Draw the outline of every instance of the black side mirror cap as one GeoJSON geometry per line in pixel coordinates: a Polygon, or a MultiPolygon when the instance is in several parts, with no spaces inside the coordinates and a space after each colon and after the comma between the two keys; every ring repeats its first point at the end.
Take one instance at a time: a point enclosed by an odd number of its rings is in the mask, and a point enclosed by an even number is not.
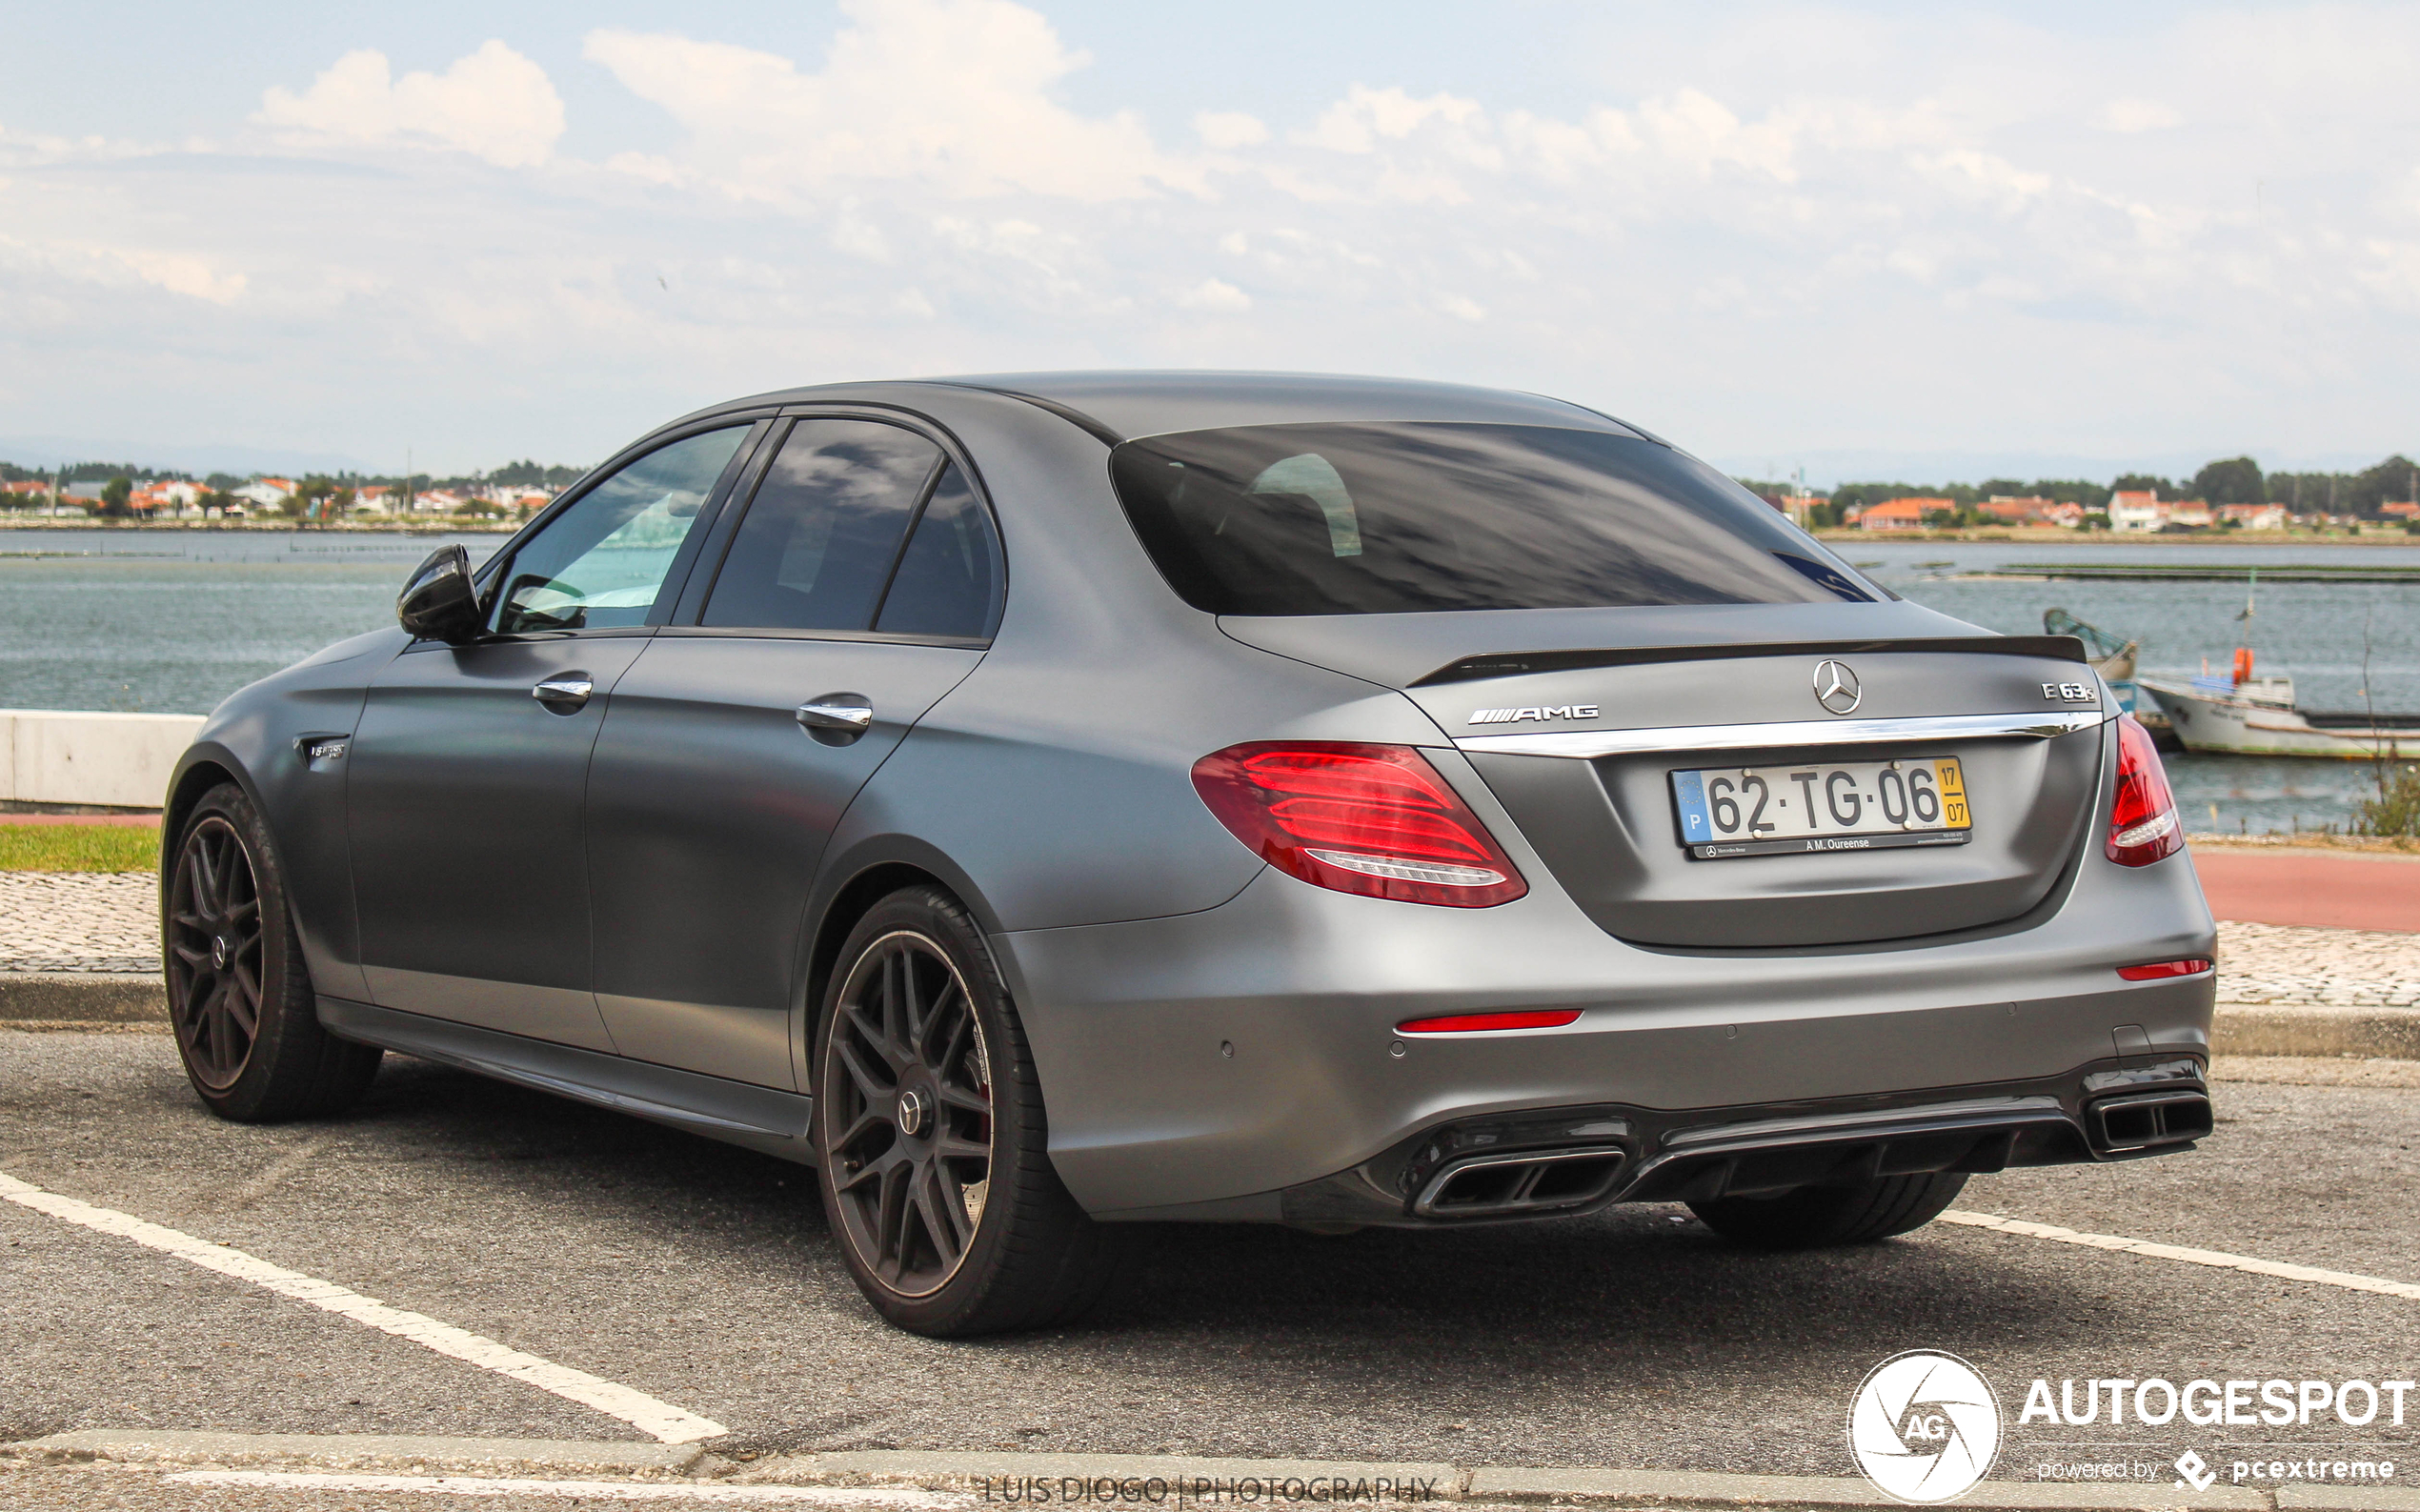
{"type": "Polygon", "coordinates": [[[459,644],[478,636],[483,617],[466,549],[458,543],[439,548],[413,572],[396,602],[399,625],[415,637],[459,644]]]}

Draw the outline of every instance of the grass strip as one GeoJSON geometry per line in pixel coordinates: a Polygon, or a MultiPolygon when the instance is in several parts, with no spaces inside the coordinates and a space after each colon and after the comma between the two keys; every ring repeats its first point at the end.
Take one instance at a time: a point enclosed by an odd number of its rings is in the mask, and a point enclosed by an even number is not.
{"type": "Polygon", "coordinates": [[[155,872],[159,863],[160,833],[156,828],[103,825],[12,825],[0,820],[0,871],[94,872],[155,872]]]}

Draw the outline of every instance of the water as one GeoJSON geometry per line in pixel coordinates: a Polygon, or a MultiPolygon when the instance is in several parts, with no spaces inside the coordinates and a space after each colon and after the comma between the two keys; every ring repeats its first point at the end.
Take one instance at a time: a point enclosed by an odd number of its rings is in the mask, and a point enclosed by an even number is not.
{"type": "MultiPolygon", "coordinates": [[[[2058,606],[2115,635],[2140,640],[2139,674],[2186,677],[2204,666],[2224,672],[2244,631],[2245,581],[2141,582],[1976,580],[1962,575],[2031,563],[2148,563],[2244,568],[2302,564],[2420,566],[2420,545],[2358,547],[2173,545],[2074,546],[2022,543],[1833,542],[1835,550],[1907,598],[1972,623],[2010,634],[2040,634],[2044,608],[2058,606]]],[[[2250,637],[2260,671],[2289,673],[2305,708],[2360,709],[2367,696],[2380,711],[2420,711],[2420,584],[2263,584],[2257,590],[2250,637]]],[[[2186,821],[2192,830],[2260,833],[2349,824],[2358,799],[2375,793],[2372,768],[2361,763],[2171,754],[2166,763],[2186,821]]]]}
{"type": "Polygon", "coordinates": [[[236,532],[45,531],[0,531],[0,707],[205,714],[232,692],[339,639],[393,622],[395,595],[412,568],[442,544],[458,539],[478,562],[505,536],[236,532]]]}
{"type": "MultiPolygon", "coordinates": [[[[394,595],[411,568],[443,542],[458,539],[480,561],[506,537],[252,532],[177,532],[0,531],[0,707],[205,713],[231,692],[338,638],[393,623],[394,595]]],[[[2228,663],[2239,633],[2245,588],[2234,582],[2041,582],[1973,580],[1961,575],[2029,562],[2420,565],[2420,545],[2345,548],[2160,544],[2088,546],[1845,540],[1836,549],[1911,600],[2006,633],[2039,634],[2043,610],[2055,604],[2111,633],[2142,641],[2141,671],[2180,675],[2228,663]]],[[[2365,686],[2380,710],[2420,711],[2420,585],[2277,584],[2260,588],[2251,635],[2262,670],[2290,672],[2308,707],[2360,708],[2365,686]]],[[[2168,771],[2191,828],[2260,832],[2347,824],[2371,778],[2362,764],[2173,755],[2168,771]]]]}

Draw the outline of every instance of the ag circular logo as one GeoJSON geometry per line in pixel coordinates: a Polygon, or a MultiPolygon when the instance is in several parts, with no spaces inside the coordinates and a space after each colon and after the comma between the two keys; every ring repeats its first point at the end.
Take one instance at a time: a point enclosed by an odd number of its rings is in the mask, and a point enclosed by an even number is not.
{"type": "Polygon", "coordinates": [[[1861,1470],[1879,1490],[1901,1502],[1925,1504],[1947,1502],[1966,1492],[1988,1473],[1999,1451],[2004,1422],[1993,1391],[1973,1367],[1957,1356],[1928,1351],[1907,1351],[1886,1360],[1867,1376],[1856,1394],[1847,1419],[1849,1447],[1861,1470]]]}

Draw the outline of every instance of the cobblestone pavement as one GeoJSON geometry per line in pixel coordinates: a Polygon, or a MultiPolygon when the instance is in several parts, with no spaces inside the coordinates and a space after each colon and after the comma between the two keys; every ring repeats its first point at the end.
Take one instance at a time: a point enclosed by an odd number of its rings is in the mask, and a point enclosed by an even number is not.
{"type": "Polygon", "coordinates": [[[149,973],[160,971],[157,880],[150,874],[0,872],[0,971],[149,973]]]}
{"type": "Polygon", "coordinates": [[[2311,928],[2222,921],[2219,925],[2219,999],[2232,1003],[2410,1008],[2420,1005],[2420,934],[2311,928]]]}
{"type": "MultiPolygon", "coordinates": [[[[2224,922],[2220,923],[2220,1000],[2236,1003],[2402,1008],[2420,1007],[2420,935],[2224,922]]],[[[157,972],[156,881],[148,874],[0,873],[0,971],[157,972]]]]}

